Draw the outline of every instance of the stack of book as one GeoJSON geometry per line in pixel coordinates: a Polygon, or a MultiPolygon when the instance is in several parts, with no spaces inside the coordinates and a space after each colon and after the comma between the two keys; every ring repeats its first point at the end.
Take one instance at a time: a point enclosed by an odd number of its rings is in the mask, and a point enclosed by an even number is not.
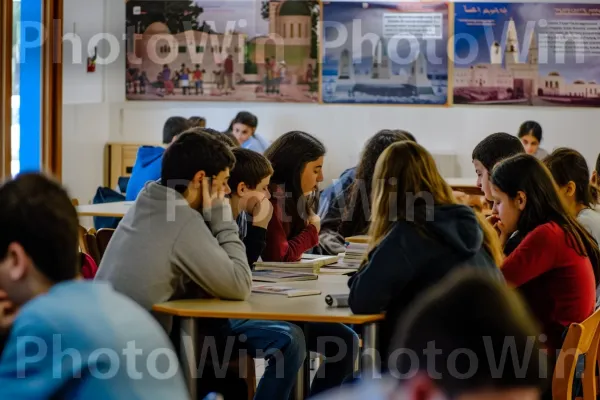
{"type": "Polygon", "coordinates": [[[304,281],[311,280],[318,280],[318,275],[312,273],[292,272],[288,272],[272,270],[261,270],[257,271],[255,270],[252,274],[253,281],[258,282],[272,282],[276,283],[283,282],[304,281]]]}
{"type": "Polygon", "coordinates": [[[366,236],[355,236],[346,238],[346,251],[344,255],[343,262],[346,265],[353,267],[357,267],[361,264],[365,257],[368,249],[368,242],[369,238],[366,236]]]}
{"type": "Polygon", "coordinates": [[[320,271],[321,267],[335,263],[338,261],[338,256],[325,256],[319,255],[303,254],[301,260],[294,262],[269,262],[257,261],[254,265],[254,271],[262,271],[267,270],[274,271],[297,272],[311,273],[318,274],[320,271]]]}

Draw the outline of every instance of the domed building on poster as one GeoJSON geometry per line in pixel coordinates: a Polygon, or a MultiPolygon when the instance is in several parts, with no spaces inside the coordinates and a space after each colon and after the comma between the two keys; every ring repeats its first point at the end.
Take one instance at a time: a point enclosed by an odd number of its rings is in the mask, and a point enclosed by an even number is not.
{"type": "Polygon", "coordinates": [[[315,68],[316,61],[310,57],[313,25],[312,24],[312,12],[308,3],[304,1],[287,0],[283,1],[269,1],[269,35],[258,37],[250,41],[249,46],[250,59],[254,60],[258,64],[262,64],[267,58],[277,63],[284,61],[291,75],[303,76],[305,71],[310,67],[315,68]]]}
{"type": "Polygon", "coordinates": [[[494,42],[490,47],[490,62],[463,67],[456,66],[454,70],[454,89],[459,92],[484,95],[484,93],[497,92],[499,100],[510,99],[513,93],[517,92],[524,97],[533,97],[537,96],[556,97],[564,96],[573,97],[600,97],[600,86],[595,81],[587,82],[582,79],[576,80],[572,83],[567,82],[558,72],[551,72],[546,76],[541,76],[539,70],[539,50],[537,40],[537,32],[533,31],[530,36],[528,50],[524,62],[520,62],[519,55],[520,47],[514,20],[511,18],[508,23],[506,44],[503,50],[499,42],[494,42]]]}

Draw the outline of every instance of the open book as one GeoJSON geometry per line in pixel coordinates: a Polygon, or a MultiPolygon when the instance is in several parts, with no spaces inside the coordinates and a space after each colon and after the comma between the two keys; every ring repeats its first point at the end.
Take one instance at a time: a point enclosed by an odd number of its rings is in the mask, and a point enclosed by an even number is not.
{"type": "Polygon", "coordinates": [[[268,294],[274,294],[287,296],[288,298],[295,297],[307,296],[316,295],[320,295],[322,291],[314,289],[298,289],[290,287],[281,286],[263,285],[253,285],[252,290],[253,293],[268,294]]]}
{"type": "Polygon", "coordinates": [[[255,271],[268,270],[272,270],[294,272],[304,272],[319,273],[320,268],[326,265],[329,265],[338,262],[338,256],[328,256],[307,254],[303,254],[301,260],[294,262],[271,262],[257,261],[255,264],[255,271]]]}
{"type": "Polygon", "coordinates": [[[262,270],[258,271],[253,271],[252,276],[253,281],[264,282],[273,282],[275,283],[282,282],[301,281],[314,280],[318,279],[318,275],[311,273],[294,272],[290,272],[270,270],[262,270]]]}

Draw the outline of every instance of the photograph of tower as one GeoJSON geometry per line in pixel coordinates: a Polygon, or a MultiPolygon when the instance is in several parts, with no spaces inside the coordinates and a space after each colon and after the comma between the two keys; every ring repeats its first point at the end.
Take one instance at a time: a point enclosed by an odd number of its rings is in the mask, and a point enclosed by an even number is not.
{"type": "MultiPolygon", "coordinates": [[[[460,39],[455,41],[453,88],[454,104],[494,104],[544,106],[600,106],[600,57],[597,50],[589,48],[584,32],[588,23],[597,26],[599,13],[585,12],[599,6],[589,5],[545,3],[470,3],[455,3],[455,37],[472,38],[472,40],[460,39]],[[578,28],[582,34],[578,36],[578,28]]],[[[595,32],[594,36],[600,36],[600,32],[595,32]]]]}
{"type": "Polygon", "coordinates": [[[448,29],[448,6],[444,3],[338,2],[324,2],[323,9],[324,26],[323,37],[322,99],[324,103],[436,104],[443,105],[447,103],[448,56],[447,51],[448,29]],[[339,44],[339,35],[347,39],[339,44]]]}

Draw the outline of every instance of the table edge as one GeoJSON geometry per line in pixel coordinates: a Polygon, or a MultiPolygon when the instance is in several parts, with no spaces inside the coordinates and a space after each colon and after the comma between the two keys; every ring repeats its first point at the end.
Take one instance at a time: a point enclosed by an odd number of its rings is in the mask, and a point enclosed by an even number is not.
{"type": "Polygon", "coordinates": [[[182,310],[169,306],[164,306],[159,304],[152,307],[152,311],[178,317],[189,318],[211,318],[234,319],[252,319],[299,322],[327,322],[334,323],[363,324],[383,321],[385,318],[385,314],[354,315],[350,316],[321,315],[301,314],[267,313],[253,312],[240,312],[230,311],[226,312],[212,311],[192,311],[182,310]]]}

